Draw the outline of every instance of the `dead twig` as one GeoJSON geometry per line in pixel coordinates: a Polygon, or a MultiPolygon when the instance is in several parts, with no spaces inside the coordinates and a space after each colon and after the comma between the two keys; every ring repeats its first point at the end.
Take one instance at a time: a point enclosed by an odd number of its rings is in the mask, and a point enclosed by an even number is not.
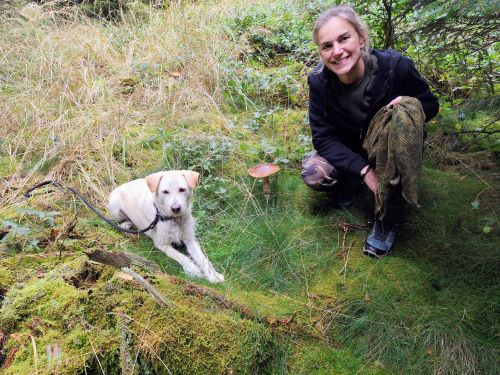
{"type": "Polygon", "coordinates": [[[352,241],[350,242],[348,247],[346,249],[345,244],[347,235],[350,231],[359,230],[364,230],[368,229],[368,226],[364,225],[348,223],[340,223],[339,226],[342,229],[343,233],[342,241],[341,250],[337,255],[339,257],[345,260],[343,267],[340,272],[345,278],[349,259],[349,253],[352,247],[352,241]]]}
{"type": "MultiPolygon", "coordinates": [[[[494,192],[496,193],[496,190],[484,179],[480,176],[469,166],[462,160],[454,155],[448,152],[445,152],[446,156],[450,157],[456,160],[461,164],[468,170],[473,174],[490,189],[494,192]]],[[[427,145],[432,148],[438,148],[427,141],[426,144],[427,145]]]]}
{"type": "Polygon", "coordinates": [[[144,287],[151,295],[159,305],[166,307],[171,305],[171,303],[152,285],[140,275],[131,269],[127,267],[122,267],[121,270],[131,276],[137,281],[144,286],[144,287]]]}
{"type": "Polygon", "coordinates": [[[35,370],[35,374],[38,374],[38,361],[37,348],[34,336],[30,335],[31,340],[33,349],[34,361],[35,370]]]}
{"type": "Polygon", "coordinates": [[[500,130],[489,131],[477,130],[467,130],[469,131],[450,132],[446,132],[442,134],[447,135],[453,135],[470,134],[474,134],[477,136],[483,134],[490,135],[500,133],[500,130]]]}
{"type": "Polygon", "coordinates": [[[365,225],[349,223],[348,223],[343,222],[338,224],[338,227],[342,230],[343,234],[342,240],[341,251],[336,255],[339,257],[343,259],[347,254],[348,256],[348,250],[349,252],[351,246],[349,246],[346,253],[345,243],[348,232],[358,230],[365,230],[369,229],[369,227],[365,225]]]}
{"type": "Polygon", "coordinates": [[[250,320],[260,320],[254,314],[250,308],[230,300],[223,296],[205,287],[190,283],[173,276],[168,277],[172,283],[182,286],[185,294],[192,295],[200,297],[207,297],[214,301],[219,307],[232,310],[238,312],[244,317],[250,320]]]}
{"type": "Polygon", "coordinates": [[[143,286],[159,305],[164,306],[169,306],[172,304],[158,290],[140,275],[131,269],[131,265],[139,263],[142,266],[150,270],[152,269],[151,262],[140,257],[118,252],[110,252],[98,250],[93,251],[85,254],[93,261],[121,269],[122,271],[131,276],[143,286]]]}

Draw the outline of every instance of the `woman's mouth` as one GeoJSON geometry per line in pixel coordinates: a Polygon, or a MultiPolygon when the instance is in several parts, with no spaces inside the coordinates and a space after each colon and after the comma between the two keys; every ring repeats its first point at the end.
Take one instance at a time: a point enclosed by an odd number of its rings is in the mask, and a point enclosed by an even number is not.
{"type": "Polygon", "coordinates": [[[333,64],[336,65],[341,65],[345,63],[346,63],[350,56],[346,56],[339,60],[335,61],[333,61],[333,64]]]}

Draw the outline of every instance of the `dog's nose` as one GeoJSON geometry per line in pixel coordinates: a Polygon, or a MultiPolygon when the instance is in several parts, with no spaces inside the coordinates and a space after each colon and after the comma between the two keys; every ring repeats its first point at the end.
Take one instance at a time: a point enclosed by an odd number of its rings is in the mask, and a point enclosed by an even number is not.
{"type": "Polygon", "coordinates": [[[181,206],[180,204],[176,204],[172,206],[171,209],[173,213],[179,213],[181,210],[181,206]]]}

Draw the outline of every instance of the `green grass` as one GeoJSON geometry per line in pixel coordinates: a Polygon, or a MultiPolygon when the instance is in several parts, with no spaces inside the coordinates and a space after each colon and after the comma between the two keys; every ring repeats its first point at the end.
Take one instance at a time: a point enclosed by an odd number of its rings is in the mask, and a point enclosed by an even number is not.
{"type": "MultiPolygon", "coordinates": [[[[492,286],[498,281],[498,223],[493,221],[497,213],[485,184],[477,179],[453,172],[441,172],[429,162],[424,169],[420,209],[414,211],[402,228],[394,253],[380,262],[360,254],[365,232],[343,233],[339,224],[345,222],[363,224],[367,219],[363,199],[350,211],[331,209],[324,194],[311,192],[301,181],[297,167],[289,166],[272,178],[273,193],[268,203],[263,197],[260,183],[243,174],[223,179],[218,189],[206,188],[203,181],[195,196],[194,213],[198,218],[198,235],[201,243],[217,269],[225,274],[227,281],[216,289],[251,307],[259,316],[285,318],[294,315],[297,323],[307,328],[305,335],[322,336],[324,341],[318,349],[310,351],[311,337],[304,341],[285,333],[280,334],[271,359],[264,368],[273,373],[292,371],[299,373],[348,373],[359,370],[368,373],[496,373],[499,368],[496,353],[498,346],[498,290],[492,286]],[[492,231],[484,233],[484,223],[491,225],[492,231]]],[[[87,247],[132,252],[156,262],[165,273],[184,277],[180,267],[162,253],[145,237],[125,236],[107,227],[89,212],[80,223],[81,240],[67,245],[68,250],[78,251],[87,247]]],[[[27,214],[18,222],[41,233],[51,227],[41,215],[34,223],[27,214]]],[[[239,165],[239,159],[231,148],[214,153],[217,158],[225,157],[239,165]]],[[[221,171],[215,162],[207,173],[207,184],[221,171]]],[[[59,205],[63,212],[70,212],[72,205],[59,205]]],[[[194,152],[188,160],[196,165],[198,156],[194,152]]],[[[55,227],[61,226],[61,217],[55,216],[55,227]]],[[[151,149],[161,150],[160,142],[151,149]]],[[[203,142],[191,148],[205,147],[203,142]]]]}
{"type": "MultiPolygon", "coordinates": [[[[410,373],[442,371],[495,373],[498,368],[496,357],[498,322],[498,292],[492,286],[498,278],[498,239],[495,233],[482,233],[481,217],[490,215],[492,207],[476,210],[470,204],[483,187],[480,182],[450,173],[442,173],[430,166],[425,168],[421,203],[423,207],[412,215],[401,231],[401,236],[394,253],[382,261],[375,261],[361,255],[362,234],[349,234],[344,244],[348,249],[348,258],[339,256],[342,246],[342,233],[336,224],[342,222],[364,223],[365,218],[359,210],[318,210],[313,208],[326,202],[319,194],[310,192],[301,182],[297,171],[285,171],[274,179],[275,194],[267,204],[258,186],[247,177],[225,198],[197,202],[198,209],[212,206],[199,222],[198,230],[201,241],[217,268],[223,270],[227,278],[223,288],[264,315],[289,316],[296,312],[298,320],[315,327],[316,319],[321,319],[327,337],[350,350],[353,361],[366,361],[372,367],[410,373]]],[[[159,262],[167,273],[179,274],[178,266],[161,255],[148,241],[133,240],[127,249],[159,262]]]]}

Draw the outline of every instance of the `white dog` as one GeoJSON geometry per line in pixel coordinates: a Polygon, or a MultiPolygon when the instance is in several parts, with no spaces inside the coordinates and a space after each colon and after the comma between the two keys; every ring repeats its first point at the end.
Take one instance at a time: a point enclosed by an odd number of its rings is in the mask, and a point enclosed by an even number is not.
{"type": "Polygon", "coordinates": [[[132,225],[139,229],[147,228],[154,220],[158,211],[161,216],[155,227],[145,233],[154,241],[155,246],[180,264],[188,276],[203,277],[214,284],[224,281],[224,277],[216,271],[196,240],[194,231],[195,223],[191,213],[190,199],[192,194],[192,190],[198,185],[199,173],[192,171],[183,170],[181,171],[167,171],[154,173],[142,179],[138,179],[121,185],[111,192],[108,207],[112,217],[119,222],[122,227],[129,229],[132,225]],[[172,248],[172,244],[181,244],[185,244],[189,257],[172,248]]]}

